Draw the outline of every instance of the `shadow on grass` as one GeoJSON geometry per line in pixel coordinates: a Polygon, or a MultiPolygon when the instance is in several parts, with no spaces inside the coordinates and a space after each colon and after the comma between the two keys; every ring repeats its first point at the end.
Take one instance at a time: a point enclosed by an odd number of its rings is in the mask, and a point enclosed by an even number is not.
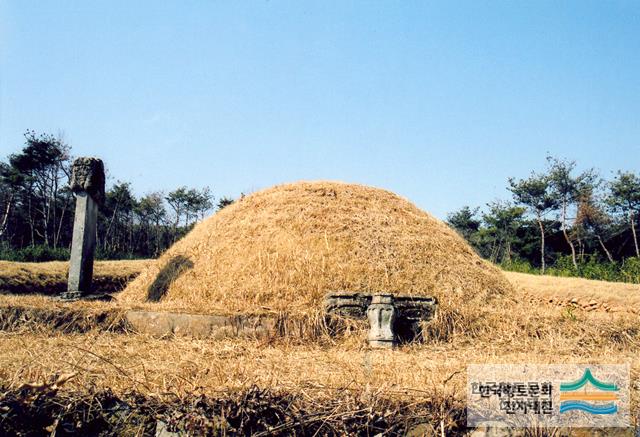
{"type": "Polygon", "coordinates": [[[147,296],[147,301],[154,302],[159,302],[164,296],[173,282],[189,269],[193,268],[193,262],[189,259],[180,255],[175,257],[174,257],[165,265],[149,288],[147,296]]]}

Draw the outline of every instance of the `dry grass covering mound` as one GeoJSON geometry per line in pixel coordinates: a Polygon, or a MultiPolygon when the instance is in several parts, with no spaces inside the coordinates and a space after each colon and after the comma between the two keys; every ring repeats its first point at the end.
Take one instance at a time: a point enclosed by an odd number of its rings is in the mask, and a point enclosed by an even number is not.
{"type": "Polygon", "coordinates": [[[466,306],[476,311],[496,298],[510,296],[512,287],[499,270],[480,259],[460,236],[446,225],[395,194],[379,189],[358,185],[330,182],[301,182],[276,187],[255,193],[233,204],[197,225],[192,231],[140,274],[118,298],[128,303],[160,302],[160,306],[197,312],[225,313],[270,311],[302,314],[320,308],[324,294],[331,291],[389,292],[436,296],[440,300],[441,316],[449,316],[466,306]]]}

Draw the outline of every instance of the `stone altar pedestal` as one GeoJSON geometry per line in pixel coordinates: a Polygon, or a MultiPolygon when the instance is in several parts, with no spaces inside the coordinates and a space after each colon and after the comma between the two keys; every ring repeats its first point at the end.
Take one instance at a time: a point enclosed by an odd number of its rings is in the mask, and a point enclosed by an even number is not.
{"type": "Polygon", "coordinates": [[[434,317],[437,306],[437,301],[434,297],[410,295],[394,295],[390,293],[380,293],[370,294],[347,292],[336,292],[325,295],[324,306],[326,315],[358,319],[368,319],[370,327],[368,338],[369,344],[372,348],[393,348],[399,343],[409,342],[421,337],[421,323],[429,321],[434,317]]]}
{"type": "Polygon", "coordinates": [[[368,336],[369,345],[373,348],[391,348],[395,347],[397,342],[394,328],[397,315],[396,310],[393,304],[393,295],[389,294],[377,294],[372,296],[372,300],[367,309],[367,315],[370,325],[370,330],[368,336]]]}
{"type": "Polygon", "coordinates": [[[95,158],[81,157],[73,161],[70,187],[76,196],[76,204],[67,290],[61,297],[65,300],[76,300],[90,293],[92,281],[98,207],[104,200],[105,181],[104,166],[102,160],[95,158]]]}

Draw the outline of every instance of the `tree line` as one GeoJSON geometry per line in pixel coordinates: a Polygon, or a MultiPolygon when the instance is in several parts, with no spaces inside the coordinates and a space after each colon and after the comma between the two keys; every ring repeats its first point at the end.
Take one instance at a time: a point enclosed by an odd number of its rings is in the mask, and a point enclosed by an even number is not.
{"type": "MultiPolygon", "coordinates": [[[[72,149],[61,137],[29,131],[24,134],[25,142],[21,150],[0,163],[0,259],[38,261],[68,258],[71,241],[75,202],[69,184],[71,173],[72,149]]],[[[121,258],[156,257],[193,227],[196,222],[215,209],[221,209],[234,201],[223,196],[215,202],[209,187],[200,189],[183,186],[167,193],[159,191],[136,197],[130,183],[118,181],[107,188],[105,202],[99,208],[97,234],[97,255],[101,258],[121,258]]]]}
{"type": "MultiPolygon", "coordinates": [[[[524,178],[509,178],[506,185],[511,198],[489,202],[484,209],[466,206],[448,215],[447,220],[484,258],[513,270],[569,275],[578,275],[602,279],[640,282],[640,252],[638,238],[640,207],[640,177],[635,172],[619,171],[607,180],[594,169],[579,171],[575,162],[547,156],[547,167],[524,178]]],[[[35,261],[69,258],[75,202],[69,184],[72,156],[71,147],[60,137],[28,131],[22,149],[0,162],[0,259],[35,261]]],[[[224,196],[216,200],[208,187],[202,189],[179,187],[167,193],[156,191],[137,197],[130,183],[118,181],[107,187],[105,203],[99,209],[97,236],[97,253],[99,258],[156,257],[191,229],[195,223],[213,210],[223,208],[234,201],[224,196]]]]}
{"type": "Polygon", "coordinates": [[[513,270],[568,275],[578,275],[600,279],[640,281],[640,254],[637,231],[640,208],[640,177],[633,171],[619,171],[610,179],[604,179],[594,168],[578,171],[576,162],[548,156],[545,169],[540,172],[533,172],[526,178],[509,178],[506,184],[512,198],[488,203],[484,210],[466,206],[448,215],[447,220],[483,257],[513,270]]]}

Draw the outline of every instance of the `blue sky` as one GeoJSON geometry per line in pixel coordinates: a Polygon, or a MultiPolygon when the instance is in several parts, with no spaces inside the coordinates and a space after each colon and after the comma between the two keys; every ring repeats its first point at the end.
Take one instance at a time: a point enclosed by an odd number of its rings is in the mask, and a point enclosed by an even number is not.
{"type": "Polygon", "coordinates": [[[571,1],[551,2],[304,1],[172,1],[15,1],[0,1],[0,157],[20,150],[25,129],[63,134],[77,155],[102,156],[113,180],[130,181],[138,194],[181,186],[210,186],[215,194],[234,196],[288,181],[329,179],[373,185],[393,190],[440,217],[464,205],[479,205],[506,196],[506,179],[543,168],[546,153],[577,160],[582,167],[596,167],[606,176],[618,169],[640,171],[640,2],[571,1]]]}

